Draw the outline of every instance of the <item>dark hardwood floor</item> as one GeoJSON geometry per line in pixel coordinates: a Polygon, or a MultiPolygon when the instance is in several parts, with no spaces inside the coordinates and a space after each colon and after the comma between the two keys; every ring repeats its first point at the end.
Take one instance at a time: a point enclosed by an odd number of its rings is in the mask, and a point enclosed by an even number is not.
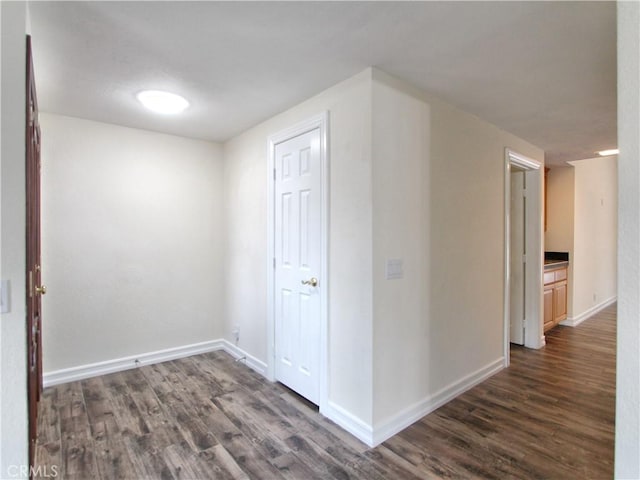
{"type": "Polygon", "coordinates": [[[615,404],[615,305],[574,328],[558,327],[547,333],[547,347],[537,351],[512,346],[512,365],[426,417],[374,449],[370,449],[318,414],[316,409],[282,386],[270,383],[223,352],[210,353],[49,388],[44,391],[40,413],[36,465],[50,474],[54,465],[60,479],[349,479],[509,478],[600,479],[613,477],[614,408],[615,404]]]}

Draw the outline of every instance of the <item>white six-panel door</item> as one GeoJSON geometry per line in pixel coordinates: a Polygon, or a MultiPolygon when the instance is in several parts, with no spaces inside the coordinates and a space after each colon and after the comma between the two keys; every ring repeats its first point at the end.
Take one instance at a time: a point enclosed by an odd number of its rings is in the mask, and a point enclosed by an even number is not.
{"type": "Polygon", "coordinates": [[[320,291],[324,279],[320,278],[321,268],[321,193],[320,128],[308,132],[275,144],[274,165],[274,294],[274,336],[275,378],[317,405],[320,393],[320,347],[321,313],[320,291]]]}

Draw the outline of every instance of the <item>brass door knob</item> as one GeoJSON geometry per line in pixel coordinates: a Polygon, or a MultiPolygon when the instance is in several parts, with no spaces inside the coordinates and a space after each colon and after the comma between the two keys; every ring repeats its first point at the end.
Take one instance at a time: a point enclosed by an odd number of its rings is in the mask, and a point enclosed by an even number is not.
{"type": "Polygon", "coordinates": [[[303,280],[301,283],[304,285],[308,285],[312,287],[316,287],[318,284],[318,279],[314,277],[310,278],[312,279],[307,280],[303,280]]]}
{"type": "Polygon", "coordinates": [[[45,295],[46,293],[46,286],[42,285],[43,286],[36,286],[35,289],[36,293],[40,294],[41,295],[45,295]]]}

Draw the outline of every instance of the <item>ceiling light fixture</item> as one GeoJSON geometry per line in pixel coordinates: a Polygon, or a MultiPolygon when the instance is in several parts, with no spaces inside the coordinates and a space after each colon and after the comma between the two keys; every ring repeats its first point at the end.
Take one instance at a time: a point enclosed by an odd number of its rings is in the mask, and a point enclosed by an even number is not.
{"type": "Polygon", "coordinates": [[[147,90],[137,94],[137,99],[148,109],[156,113],[163,114],[177,114],[182,112],[189,106],[189,102],[184,98],[182,96],[167,92],[155,90],[147,90]]]}
{"type": "Polygon", "coordinates": [[[605,156],[616,155],[619,153],[619,149],[608,149],[610,150],[605,150],[597,152],[599,156],[605,156]]]}

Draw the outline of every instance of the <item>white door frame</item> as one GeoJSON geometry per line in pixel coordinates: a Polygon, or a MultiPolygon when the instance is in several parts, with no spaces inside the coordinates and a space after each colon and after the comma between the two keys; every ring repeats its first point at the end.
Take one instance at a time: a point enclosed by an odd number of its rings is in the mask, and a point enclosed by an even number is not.
{"type": "Polygon", "coordinates": [[[511,277],[510,266],[510,256],[511,250],[510,243],[511,189],[510,178],[512,165],[517,166],[525,171],[527,201],[525,214],[526,230],[526,236],[527,266],[525,274],[525,325],[524,346],[531,348],[541,348],[544,344],[542,310],[542,295],[544,243],[542,196],[543,188],[542,164],[536,160],[529,158],[506,147],[505,151],[504,176],[504,209],[505,213],[504,222],[504,329],[504,363],[506,368],[510,362],[510,284],[511,277]]]}
{"type": "Polygon", "coordinates": [[[328,293],[329,287],[328,264],[329,199],[329,158],[328,141],[329,113],[325,111],[268,137],[268,193],[267,290],[267,378],[271,381],[275,381],[275,262],[275,187],[275,149],[276,145],[292,138],[316,129],[320,129],[320,137],[321,205],[321,256],[319,281],[320,309],[320,351],[319,380],[320,384],[319,397],[321,411],[326,408],[328,396],[328,293]]]}

